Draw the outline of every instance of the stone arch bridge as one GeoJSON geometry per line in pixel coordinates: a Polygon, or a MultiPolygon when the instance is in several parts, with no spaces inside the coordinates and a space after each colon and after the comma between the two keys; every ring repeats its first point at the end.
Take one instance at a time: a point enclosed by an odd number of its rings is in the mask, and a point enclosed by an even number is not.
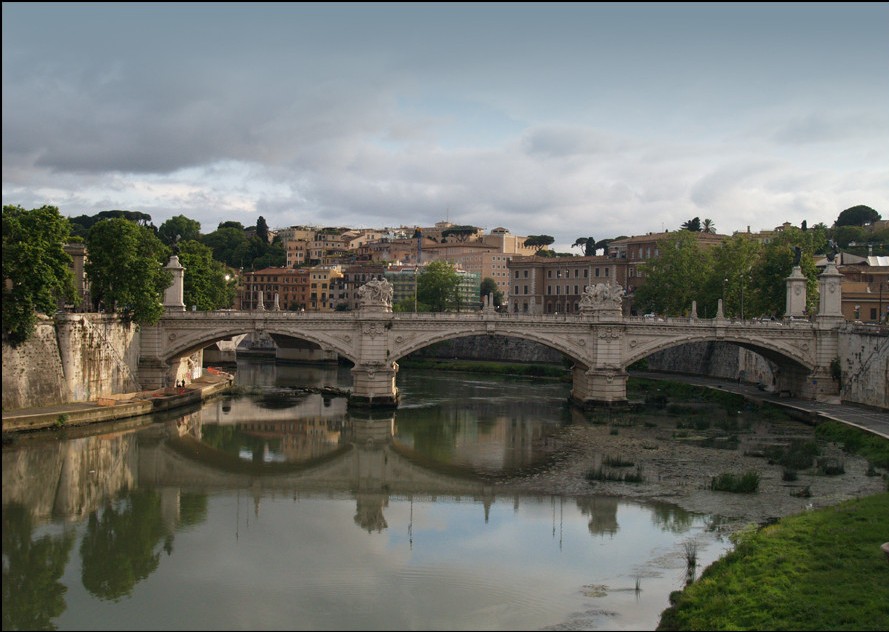
{"type": "Polygon", "coordinates": [[[350,404],[392,408],[399,402],[396,381],[399,359],[428,345],[454,338],[484,335],[513,337],[536,342],[559,351],[572,362],[572,401],[582,406],[626,403],[627,367],[651,354],[687,343],[716,341],[734,343],[756,352],[778,365],[775,388],[813,399],[838,394],[838,384],[831,379],[830,364],[838,355],[838,327],[844,322],[840,309],[840,274],[832,263],[819,279],[821,309],[814,320],[796,319],[805,303],[805,279],[797,267],[787,280],[788,320],[771,322],[734,321],[723,317],[721,301],[714,319],[698,319],[693,304],[690,317],[657,319],[622,316],[623,289],[603,284],[586,287],[578,314],[511,314],[495,312],[489,304],[479,311],[456,313],[394,313],[391,308],[392,288],[386,281],[374,280],[359,288],[360,307],[357,311],[322,313],[271,310],[188,312],[182,302],[182,271],[175,256],[168,267],[174,271],[174,282],[165,295],[165,316],[155,325],[142,328],[138,374],[144,389],[171,385],[177,361],[213,343],[244,333],[261,333],[307,340],[354,363],[350,404]]]}
{"type": "Polygon", "coordinates": [[[804,397],[837,394],[837,386],[830,377],[830,361],[837,356],[837,329],[821,327],[818,322],[798,321],[760,323],[734,322],[724,318],[651,320],[621,317],[597,319],[581,315],[518,315],[487,312],[465,313],[390,313],[360,311],[350,312],[318,313],[279,311],[231,311],[167,313],[156,326],[142,328],[139,376],[144,388],[157,388],[171,384],[177,360],[213,343],[242,333],[259,332],[307,340],[352,361],[353,386],[349,403],[376,406],[397,406],[398,395],[395,383],[399,359],[426,346],[449,339],[468,336],[493,335],[519,338],[543,344],[562,353],[572,361],[572,400],[580,404],[617,403],[626,401],[627,367],[650,354],[687,343],[717,341],[737,344],[761,354],[779,367],[776,388],[804,397]]]}

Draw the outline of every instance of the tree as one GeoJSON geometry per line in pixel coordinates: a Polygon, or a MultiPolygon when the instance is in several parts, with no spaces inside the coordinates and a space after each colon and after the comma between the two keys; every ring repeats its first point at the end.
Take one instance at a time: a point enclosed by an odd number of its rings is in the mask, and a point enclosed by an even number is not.
{"type": "Polygon", "coordinates": [[[441,238],[455,237],[457,241],[461,243],[466,241],[470,237],[478,233],[479,229],[476,227],[469,225],[462,225],[460,226],[452,226],[442,231],[441,238]]]}
{"type": "Polygon", "coordinates": [[[695,232],[701,232],[701,223],[699,217],[695,217],[681,224],[681,228],[688,231],[695,232]]]}
{"type": "Polygon", "coordinates": [[[269,229],[266,221],[263,216],[259,216],[256,223],[256,236],[265,243],[268,244],[269,242],[269,229]]]}
{"type": "Polygon", "coordinates": [[[761,255],[751,271],[751,275],[753,291],[750,304],[750,313],[759,314],[784,314],[786,310],[786,279],[793,270],[794,248],[799,247],[801,251],[800,268],[806,278],[807,308],[810,312],[814,310],[818,303],[817,270],[814,264],[813,253],[823,251],[826,244],[826,236],[821,230],[810,230],[804,231],[794,226],[779,232],[764,248],[761,255]]]}
{"type": "Polygon", "coordinates": [[[251,267],[257,270],[269,267],[282,267],[286,266],[286,249],[280,237],[276,236],[271,244],[264,242],[257,236],[249,241],[249,253],[252,258],[251,267]]]}
{"type": "Polygon", "coordinates": [[[172,282],[172,274],[163,267],[166,263],[169,251],[149,228],[137,225],[122,218],[102,220],[90,229],[86,244],[89,255],[85,268],[90,284],[92,297],[97,306],[101,304],[107,310],[116,312],[126,319],[145,324],[155,324],[163,314],[162,295],[172,282]]]}
{"type": "Polygon", "coordinates": [[[526,247],[530,247],[534,248],[538,254],[542,248],[543,249],[550,245],[554,242],[554,237],[547,235],[529,235],[522,244],[526,247]]]}
{"type": "Polygon", "coordinates": [[[716,229],[715,224],[712,219],[705,218],[701,226],[701,231],[705,233],[712,234],[716,234],[716,229]]]}
{"type": "Polygon", "coordinates": [[[758,311],[757,306],[761,304],[758,295],[758,287],[753,283],[752,271],[757,264],[762,254],[762,244],[745,233],[738,233],[724,241],[712,251],[712,265],[708,280],[705,284],[703,296],[697,299],[699,306],[704,307],[711,316],[716,313],[717,299],[722,297],[724,314],[729,317],[735,317],[765,314],[774,315],[773,311],[758,311]]]}
{"type": "Polygon", "coordinates": [[[596,246],[596,242],[593,236],[588,237],[583,237],[577,238],[571,247],[582,247],[584,250],[584,256],[595,256],[596,246]]]}
{"type": "Polygon", "coordinates": [[[493,306],[498,307],[502,304],[503,296],[503,292],[499,288],[496,282],[493,278],[487,277],[482,280],[480,287],[480,295],[483,302],[486,295],[492,295],[493,306]]]}
{"type": "Polygon", "coordinates": [[[659,257],[650,260],[641,267],[646,281],[636,289],[633,305],[644,310],[676,315],[686,313],[690,310],[692,301],[700,298],[710,266],[710,254],[701,248],[697,237],[688,231],[678,231],[670,234],[658,242],[659,257]]]}
{"type": "Polygon", "coordinates": [[[63,251],[70,234],[70,225],[67,219],[61,216],[56,207],[48,206],[27,210],[19,206],[4,206],[2,210],[2,270],[4,282],[2,293],[2,310],[3,338],[12,345],[17,345],[28,339],[34,332],[37,320],[36,312],[54,313],[61,302],[73,302],[75,298],[73,275],[70,268],[71,258],[63,251]]]}
{"type": "Polygon", "coordinates": [[[212,249],[214,258],[233,268],[250,268],[253,260],[250,251],[250,239],[246,234],[243,229],[232,226],[225,226],[221,224],[217,230],[202,237],[199,241],[212,249]]]}
{"type": "Polygon", "coordinates": [[[417,300],[427,306],[432,312],[443,312],[457,304],[457,293],[459,285],[459,276],[453,266],[446,261],[436,260],[426,265],[420,272],[417,279],[417,300]]]}
{"type": "Polygon", "coordinates": [[[201,224],[195,220],[190,219],[182,215],[178,215],[163,222],[158,230],[158,236],[165,245],[172,246],[176,242],[177,238],[181,241],[199,240],[201,235],[201,224]]]}
{"type": "Polygon", "coordinates": [[[196,306],[199,311],[231,308],[236,294],[236,280],[225,265],[213,258],[211,249],[197,241],[192,240],[180,242],[179,261],[185,269],[183,297],[186,306],[196,306]]]}
{"type": "Polygon", "coordinates": [[[880,213],[870,207],[863,205],[858,205],[846,209],[840,213],[835,223],[836,227],[843,226],[865,226],[881,219],[880,213]]]}
{"type": "Polygon", "coordinates": [[[226,221],[218,224],[218,229],[229,228],[235,228],[242,231],[245,229],[242,223],[235,221],[226,221]]]}

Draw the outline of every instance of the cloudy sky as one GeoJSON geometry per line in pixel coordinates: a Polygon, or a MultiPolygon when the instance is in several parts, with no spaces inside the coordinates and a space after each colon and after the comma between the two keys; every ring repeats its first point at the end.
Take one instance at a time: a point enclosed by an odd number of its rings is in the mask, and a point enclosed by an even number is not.
{"type": "Polygon", "coordinates": [[[556,237],[556,249],[567,250],[578,236],[603,238],[673,229],[694,216],[713,219],[718,232],[768,229],[785,221],[832,224],[841,210],[863,203],[889,216],[889,3],[424,4],[2,3],[2,201],[30,208],[53,203],[68,217],[118,208],[148,212],[156,225],[179,213],[199,221],[205,233],[228,219],[251,225],[262,215],[273,229],[299,224],[375,227],[451,222],[556,237]]]}

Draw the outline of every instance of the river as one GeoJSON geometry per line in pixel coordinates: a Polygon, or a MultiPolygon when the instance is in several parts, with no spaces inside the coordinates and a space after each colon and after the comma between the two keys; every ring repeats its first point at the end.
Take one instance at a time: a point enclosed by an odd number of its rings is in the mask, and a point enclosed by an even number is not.
{"type": "Polygon", "coordinates": [[[349,412],[345,400],[321,387],[349,387],[348,369],[280,365],[252,360],[238,364],[238,395],[218,397],[189,412],[65,433],[30,436],[3,448],[3,629],[118,630],[269,630],[652,630],[670,595],[731,547],[715,515],[694,514],[671,505],[601,495],[520,492],[505,483],[516,478],[529,480],[566,458],[565,430],[584,423],[566,403],[570,385],[557,381],[404,369],[397,378],[403,404],[393,413],[349,412]],[[688,554],[695,553],[697,566],[688,566],[688,554]]]}

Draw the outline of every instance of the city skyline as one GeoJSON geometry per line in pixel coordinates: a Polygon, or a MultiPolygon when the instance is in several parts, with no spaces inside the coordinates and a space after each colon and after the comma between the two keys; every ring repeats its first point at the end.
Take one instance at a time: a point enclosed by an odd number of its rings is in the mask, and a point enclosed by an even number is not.
{"type": "Polygon", "coordinates": [[[719,233],[775,228],[785,222],[831,225],[843,209],[864,203],[886,216],[889,200],[889,57],[884,35],[889,6],[881,3],[749,4],[710,3],[448,4],[229,3],[220,5],[119,3],[86,5],[3,3],[3,204],[56,205],[66,217],[120,208],[148,213],[156,225],[178,214],[198,220],[206,233],[228,219],[251,225],[262,215],[271,229],[302,225],[369,227],[431,226],[440,221],[554,236],[556,250],[567,250],[577,237],[607,238],[676,229],[693,217],[712,219],[719,233]]]}

